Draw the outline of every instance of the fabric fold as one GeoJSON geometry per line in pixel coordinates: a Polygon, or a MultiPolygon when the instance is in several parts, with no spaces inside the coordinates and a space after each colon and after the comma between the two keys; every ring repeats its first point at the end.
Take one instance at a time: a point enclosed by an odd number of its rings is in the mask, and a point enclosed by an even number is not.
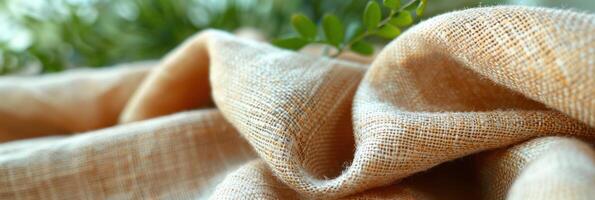
{"type": "Polygon", "coordinates": [[[17,141],[0,145],[0,193],[0,199],[82,199],[91,198],[114,199],[134,199],[151,198],[174,199],[189,199],[208,196],[216,184],[221,181],[229,171],[233,171],[241,164],[255,158],[255,154],[250,147],[222,117],[217,110],[205,110],[179,113],[156,119],[85,133],[75,136],[50,139],[39,141],[34,145],[22,144],[27,141],[17,141]]]}
{"type": "Polygon", "coordinates": [[[55,135],[87,131],[117,125],[119,115],[132,94],[155,63],[151,62],[118,65],[111,69],[79,69],[57,74],[46,75],[38,77],[0,77],[0,142],[49,135],[55,135]]]}
{"type": "Polygon", "coordinates": [[[595,194],[592,188],[595,186],[595,159],[591,145],[576,139],[557,137],[545,137],[533,139],[508,148],[504,148],[479,154],[474,156],[483,199],[588,199],[595,194]]]}

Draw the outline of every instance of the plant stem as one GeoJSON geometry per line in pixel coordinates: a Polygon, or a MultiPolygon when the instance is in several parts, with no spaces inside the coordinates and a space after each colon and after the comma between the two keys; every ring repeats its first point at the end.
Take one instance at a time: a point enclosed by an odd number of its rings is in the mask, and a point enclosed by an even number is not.
{"type": "MultiPolygon", "coordinates": [[[[344,45],[342,45],[339,47],[334,47],[337,49],[337,53],[329,57],[334,58],[335,58],[339,56],[344,50],[347,47],[349,47],[355,43],[361,40],[367,36],[373,33],[366,29],[363,33],[357,36],[353,39],[344,45]]],[[[406,8],[412,5],[418,0],[413,0],[402,6],[397,10],[391,10],[389,14],[385,19],[381,21],[377,27],[378,28],[379,28],[387,24],[391,20],[394,15],[401,12],[406,8]]]]}

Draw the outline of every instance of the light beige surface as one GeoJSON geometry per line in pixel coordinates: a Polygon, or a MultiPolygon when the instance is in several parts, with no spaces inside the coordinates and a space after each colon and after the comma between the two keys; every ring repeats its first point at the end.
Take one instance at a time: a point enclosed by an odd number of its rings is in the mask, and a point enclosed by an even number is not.
{"type": "Polygon", "coordinates": [[[586,199],[595,196],[595,156],[591,145],[595,135],[595,15],[567,11],[514,7],[496,7],[458,11],[436,17],[417,25],[389,44],[367,65],[345,60],[334,60],[277,49],[264,43],[242,39],[217,31],[205,31],[186,41],[153,67],[121,67],[96,71],[71,72],[32,78],[0,78],[0,139],[0,182],[0,199],[145,199],[149,198],[176,199],[208,198],[215,199],[470,199],[484,198],[539,199],[545,198],[586,199]]]}

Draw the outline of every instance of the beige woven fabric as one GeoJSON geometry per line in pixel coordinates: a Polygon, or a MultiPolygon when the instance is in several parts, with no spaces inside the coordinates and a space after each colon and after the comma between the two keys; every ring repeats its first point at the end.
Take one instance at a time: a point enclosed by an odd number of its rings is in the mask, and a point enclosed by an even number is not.
{"type": "Polygon", "coordinates": [[[41,136],[51,134],[59,134],[79,132],[101,128],[117,123],[119,114],[130,97],[154,63],[139,63],[119,66],[114,69],[92,70],[88,69],[72,71],[67,73],[34,77],[0,77],[0,142],[31,137],[41,136]]]}
{"type": "Polygon", "coordinates": [[[595,180],[595,157],[591,146],[595,131],[595,15],[538,8],[508,7],[491,7],[452,12],[432,18],[415,26],[382,49],[369,65],[342,59],[336,60],[282,50],[263,43],[239,38],[219,31],[203,31],[175,49],[154,67],[120,67],[97,72],[69,72],[45,77],[0,79],[0,141],[11,141],[0,145],[0,199],[137,199],[141,198],[186,199],[198,198],[227,199],[499,199],[540,199],[544,198],[587,199],[594,196],[595,180]],[[13,141],[28,137],[67,133],[77,134],[13,141]]]}
{"type": "Polygon", "coordinates": [[[595,154],[591,146],[577,140],[557,137],[546,137],[536,139],[508,148],[480,154],[476,156],[479,175],[483,189],[483,198],[488,199],[503,199],[508,195],[509,199],[592,199],[595,195],[595,167],[595,154]]]}

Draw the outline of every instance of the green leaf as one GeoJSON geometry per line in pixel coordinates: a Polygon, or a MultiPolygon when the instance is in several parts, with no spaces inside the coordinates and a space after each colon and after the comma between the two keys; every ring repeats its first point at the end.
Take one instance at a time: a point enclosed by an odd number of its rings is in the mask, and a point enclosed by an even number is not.
{"type": "Polygon", "coordinates": [[[381,19],[381,10],[379,4],[375,1],[369,1],[364,11],[363,18],[363,23],[365,27],[369,30],[373,30],[376,29],[381,19]]]}
{"type": "Polygon", "coordinates": [[[391,9],[395,10],[400,8],[400,0],[383,0],[383,5],[391,9]]]}
{"type": "Polygon", "coordinates": [[[358,41],[350,46],[350,49],[355,52],[359,54],[365,55],[369,55],[373,54],[374,50],[373,46],[369,43],[362,41],[358,41]]]}
{"type": "Polygon", "coordinates": [[[410,25],[413,23],[413,19],[410,12],[405,10],[401,12],[396,16],[391,19],[390,19],[389,23],[393,25],[401,27],[405,27],[410,25]]]}
{"type": "Polygon", "coordinates": [[[419,1],[421,0],[415,0],[411,1],[409,4],[408,2],[407,6],[403,9],[411,11],[412,12],[414,12],[416,8],[419,4],[419,1]]]}
{"type": "Polygon", "coordinates": [[[305,40],[299,37],[289,37],[291,38],[277,39],[273,40],[272,43],[274,45],[281,48],[289,49],[294,50],[298,50],[308,44],[308,41],[305,40]]]}
{"type": "Polygon", "coordinates": [[[322,23],[325,36],[328,42],[333,45],[337,47],[343,42],[344,38],[344,29],[343,25],[339,19],[334,15],[330,14],[328,14],[323,17],[323,19],[322,23]]]}
{"type": "Polygon", "coordinates": [[[427,0],[420,0],[420,1],[417,8],[416,9],[416,14],[418,17],[423,15],[423,13],[425,10],[427,4],[427,0]]]}
{"type": "Polygon", "coordinates": [[[388,39],[392,39],[396,37],[401,33],[400,29],[390,24],[386,24],[378,30],[375,34],[384,38],[388,39]]]}
{"type": "Polygon", "coordinates": [[[302,14],[294,14],[291,19],[291,23],[294,30],[299,33],[300,36],[305,39],[310,40],[310,41],[315,39],[317,34],[317,29],[315,24],[306,16],[302,14]]]}

